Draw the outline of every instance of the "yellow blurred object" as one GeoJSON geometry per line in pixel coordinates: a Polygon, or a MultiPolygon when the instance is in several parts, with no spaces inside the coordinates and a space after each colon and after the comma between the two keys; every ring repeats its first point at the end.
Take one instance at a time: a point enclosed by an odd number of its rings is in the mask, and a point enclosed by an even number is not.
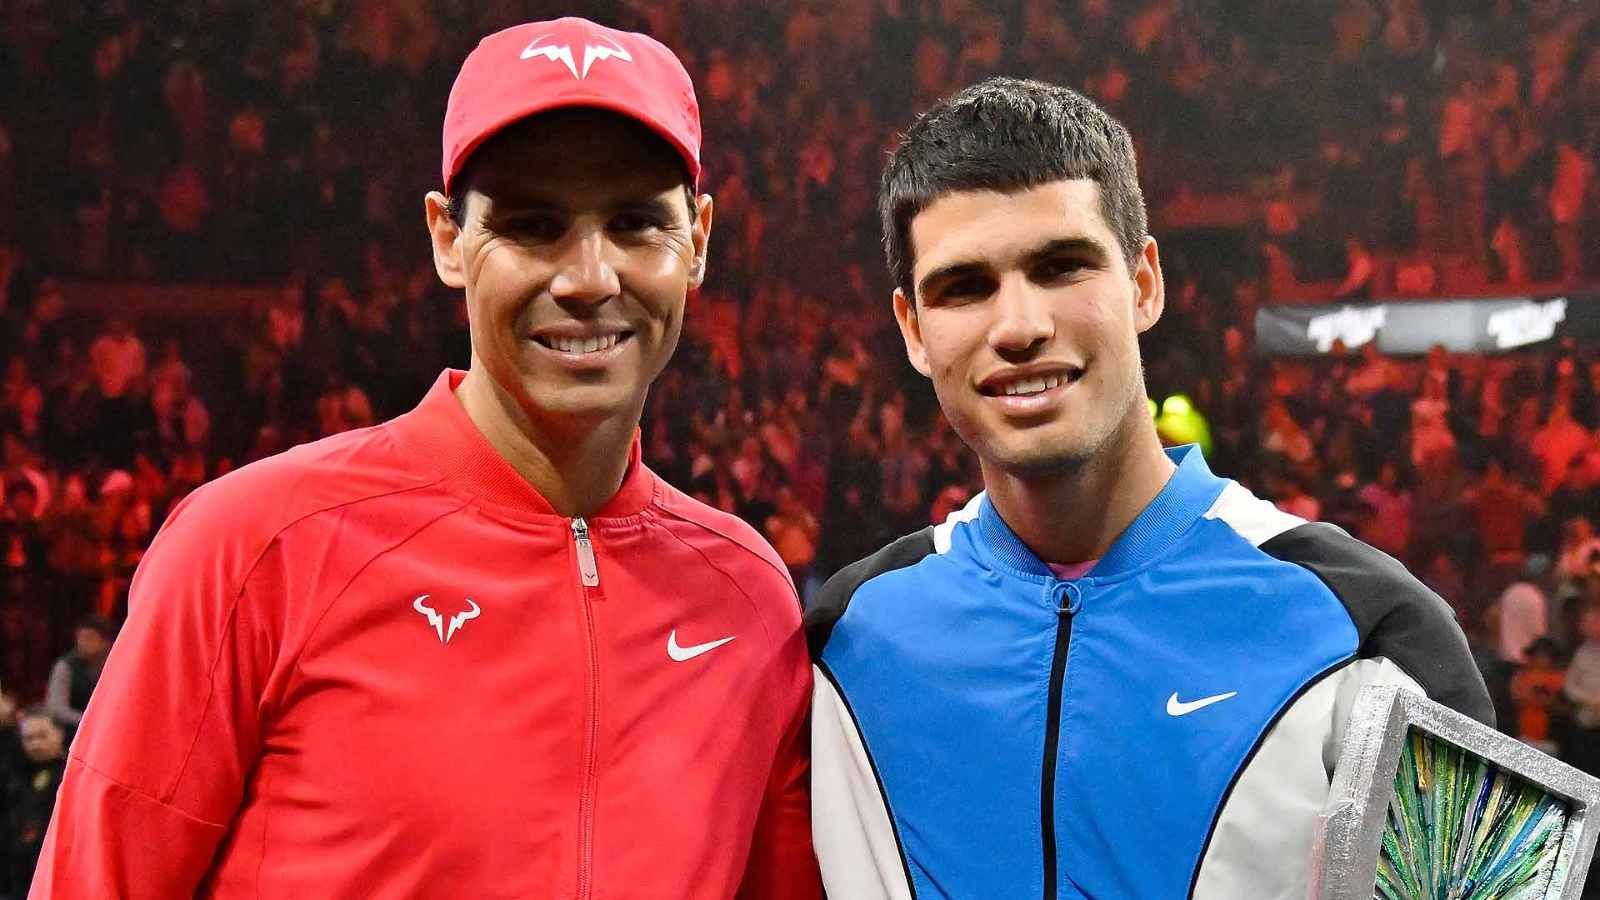
{"type": "Polygon", "coordinates": [[[1212,439],[1208,421],[1194,406],[1191,400],[1184,394],[1173,394],[1165,399],[1158,407],[1153,399],[1149,400],[1159,436],[1166,446],[1198,444],[1203,454],[1209,456],[1212,450],[1212,439]]]}

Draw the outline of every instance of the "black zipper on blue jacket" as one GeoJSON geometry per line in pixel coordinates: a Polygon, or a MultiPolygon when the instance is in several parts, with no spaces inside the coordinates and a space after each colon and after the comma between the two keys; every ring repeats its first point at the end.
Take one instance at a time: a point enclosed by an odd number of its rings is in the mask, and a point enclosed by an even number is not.
{"type": "Polygon", "coordinates": [[[1047,727],[1044,744],[1041,789],[1041,815],[1044,877],[1043,898],[1053,900],[1057,897],[1057,859],[1054,808],[1056,774],[1064,677],[1072,627],[1072,617],[1081,606],[1081,595],[1075,586],[1067,584],[1059,601],[1056,637],[1047,702],[1047,727]]]}

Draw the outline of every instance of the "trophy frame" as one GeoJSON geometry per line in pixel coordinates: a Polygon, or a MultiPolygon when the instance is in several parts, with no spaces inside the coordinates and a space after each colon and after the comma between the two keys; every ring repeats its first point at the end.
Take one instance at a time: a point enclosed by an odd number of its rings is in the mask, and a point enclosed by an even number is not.
{"type": "Polygon", "coordinates": [[[1597,840],[1596,806],[1600,806],[1600,780],[1498,731],[1398,685],[1369,685],[1360,692],[1352,708],[1346,734],[1313,849],[1311,900],[1374,900],[1382,841],[1403,746],[1412,729],[1474,755],[1566,803],[1568,814],[1545,900],[1579,900],[1597,840]]]}

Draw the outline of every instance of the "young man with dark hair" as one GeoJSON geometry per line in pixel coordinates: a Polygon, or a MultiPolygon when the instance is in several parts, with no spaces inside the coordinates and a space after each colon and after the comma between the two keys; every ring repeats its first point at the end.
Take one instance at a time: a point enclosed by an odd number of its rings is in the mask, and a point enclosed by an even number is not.
{"type": "Polygon", "coordinates": [[[1163,451],[1147,407],[1137,337],[1160,319],[1164,296],[1157,244],[1148,233],[1130,137],[1121,125],[1074,91],[1038,82],[994,78],[944,100],[915,122],[887,165],[880,200],[897,317],[912,365],[930,378],[945,416],[978,457],[987,490],[942,524],[907,536],[837,574],[821,591],[806,621],[817,673],[813,717],[813,815],[817,849],[829,895],[853,898],[1304,898],[1315,822],[1325,800],[1351,704],[1362,685],[1399,682],[1487,722],[1493,714],[1462,634],[1445,605],[1393,560],[1328,525],[1296,519],[1210,471],[1196,446],[1163,451]]]}
{"type": "Polygon", "coordinates": [[[818,898],[820,891],[808,820],[806,719],[811,688],[797,597],[782,562],[749,526],[673,490],[641,463],[638,427],[648,388],[674,353],[688,296],[703,280],[713,201],[697,192],[701,125],[690,77],[670,50],[650,38],[570,18],[515,27],[486,37],[467,58],[450,94],[443,132],[443,188],[423,203],[438,277],[466,295],[472,352],[469,372],[446,371],[415,410],[381,426],[342,434],[246,467],[195,491],[171,515],[133,579],[128,618],[77,740],[34,894],[35,898],[206,897],[292,898],[566,897],[818,898]]]}

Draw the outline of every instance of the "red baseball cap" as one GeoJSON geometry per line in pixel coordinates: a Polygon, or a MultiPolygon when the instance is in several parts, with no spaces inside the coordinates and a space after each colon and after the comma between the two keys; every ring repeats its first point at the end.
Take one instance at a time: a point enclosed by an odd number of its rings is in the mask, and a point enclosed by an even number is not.
{"type": "Polygon", "coordinates": [[[657,133],[681,154],[693,185],[697,187],[701,169],[699,155],[702,136],[698,106],[690,76],[669,48],[647,35],[610,29],[575,16],[550,21],[521,24],[484,37],[466,58],[450,92],[443,130],[443,182],[446,194],[466,158],[485,141],[506,126],[534,114],[565,107],[589,107],[609,110],[635,119],[657,133]]]}

